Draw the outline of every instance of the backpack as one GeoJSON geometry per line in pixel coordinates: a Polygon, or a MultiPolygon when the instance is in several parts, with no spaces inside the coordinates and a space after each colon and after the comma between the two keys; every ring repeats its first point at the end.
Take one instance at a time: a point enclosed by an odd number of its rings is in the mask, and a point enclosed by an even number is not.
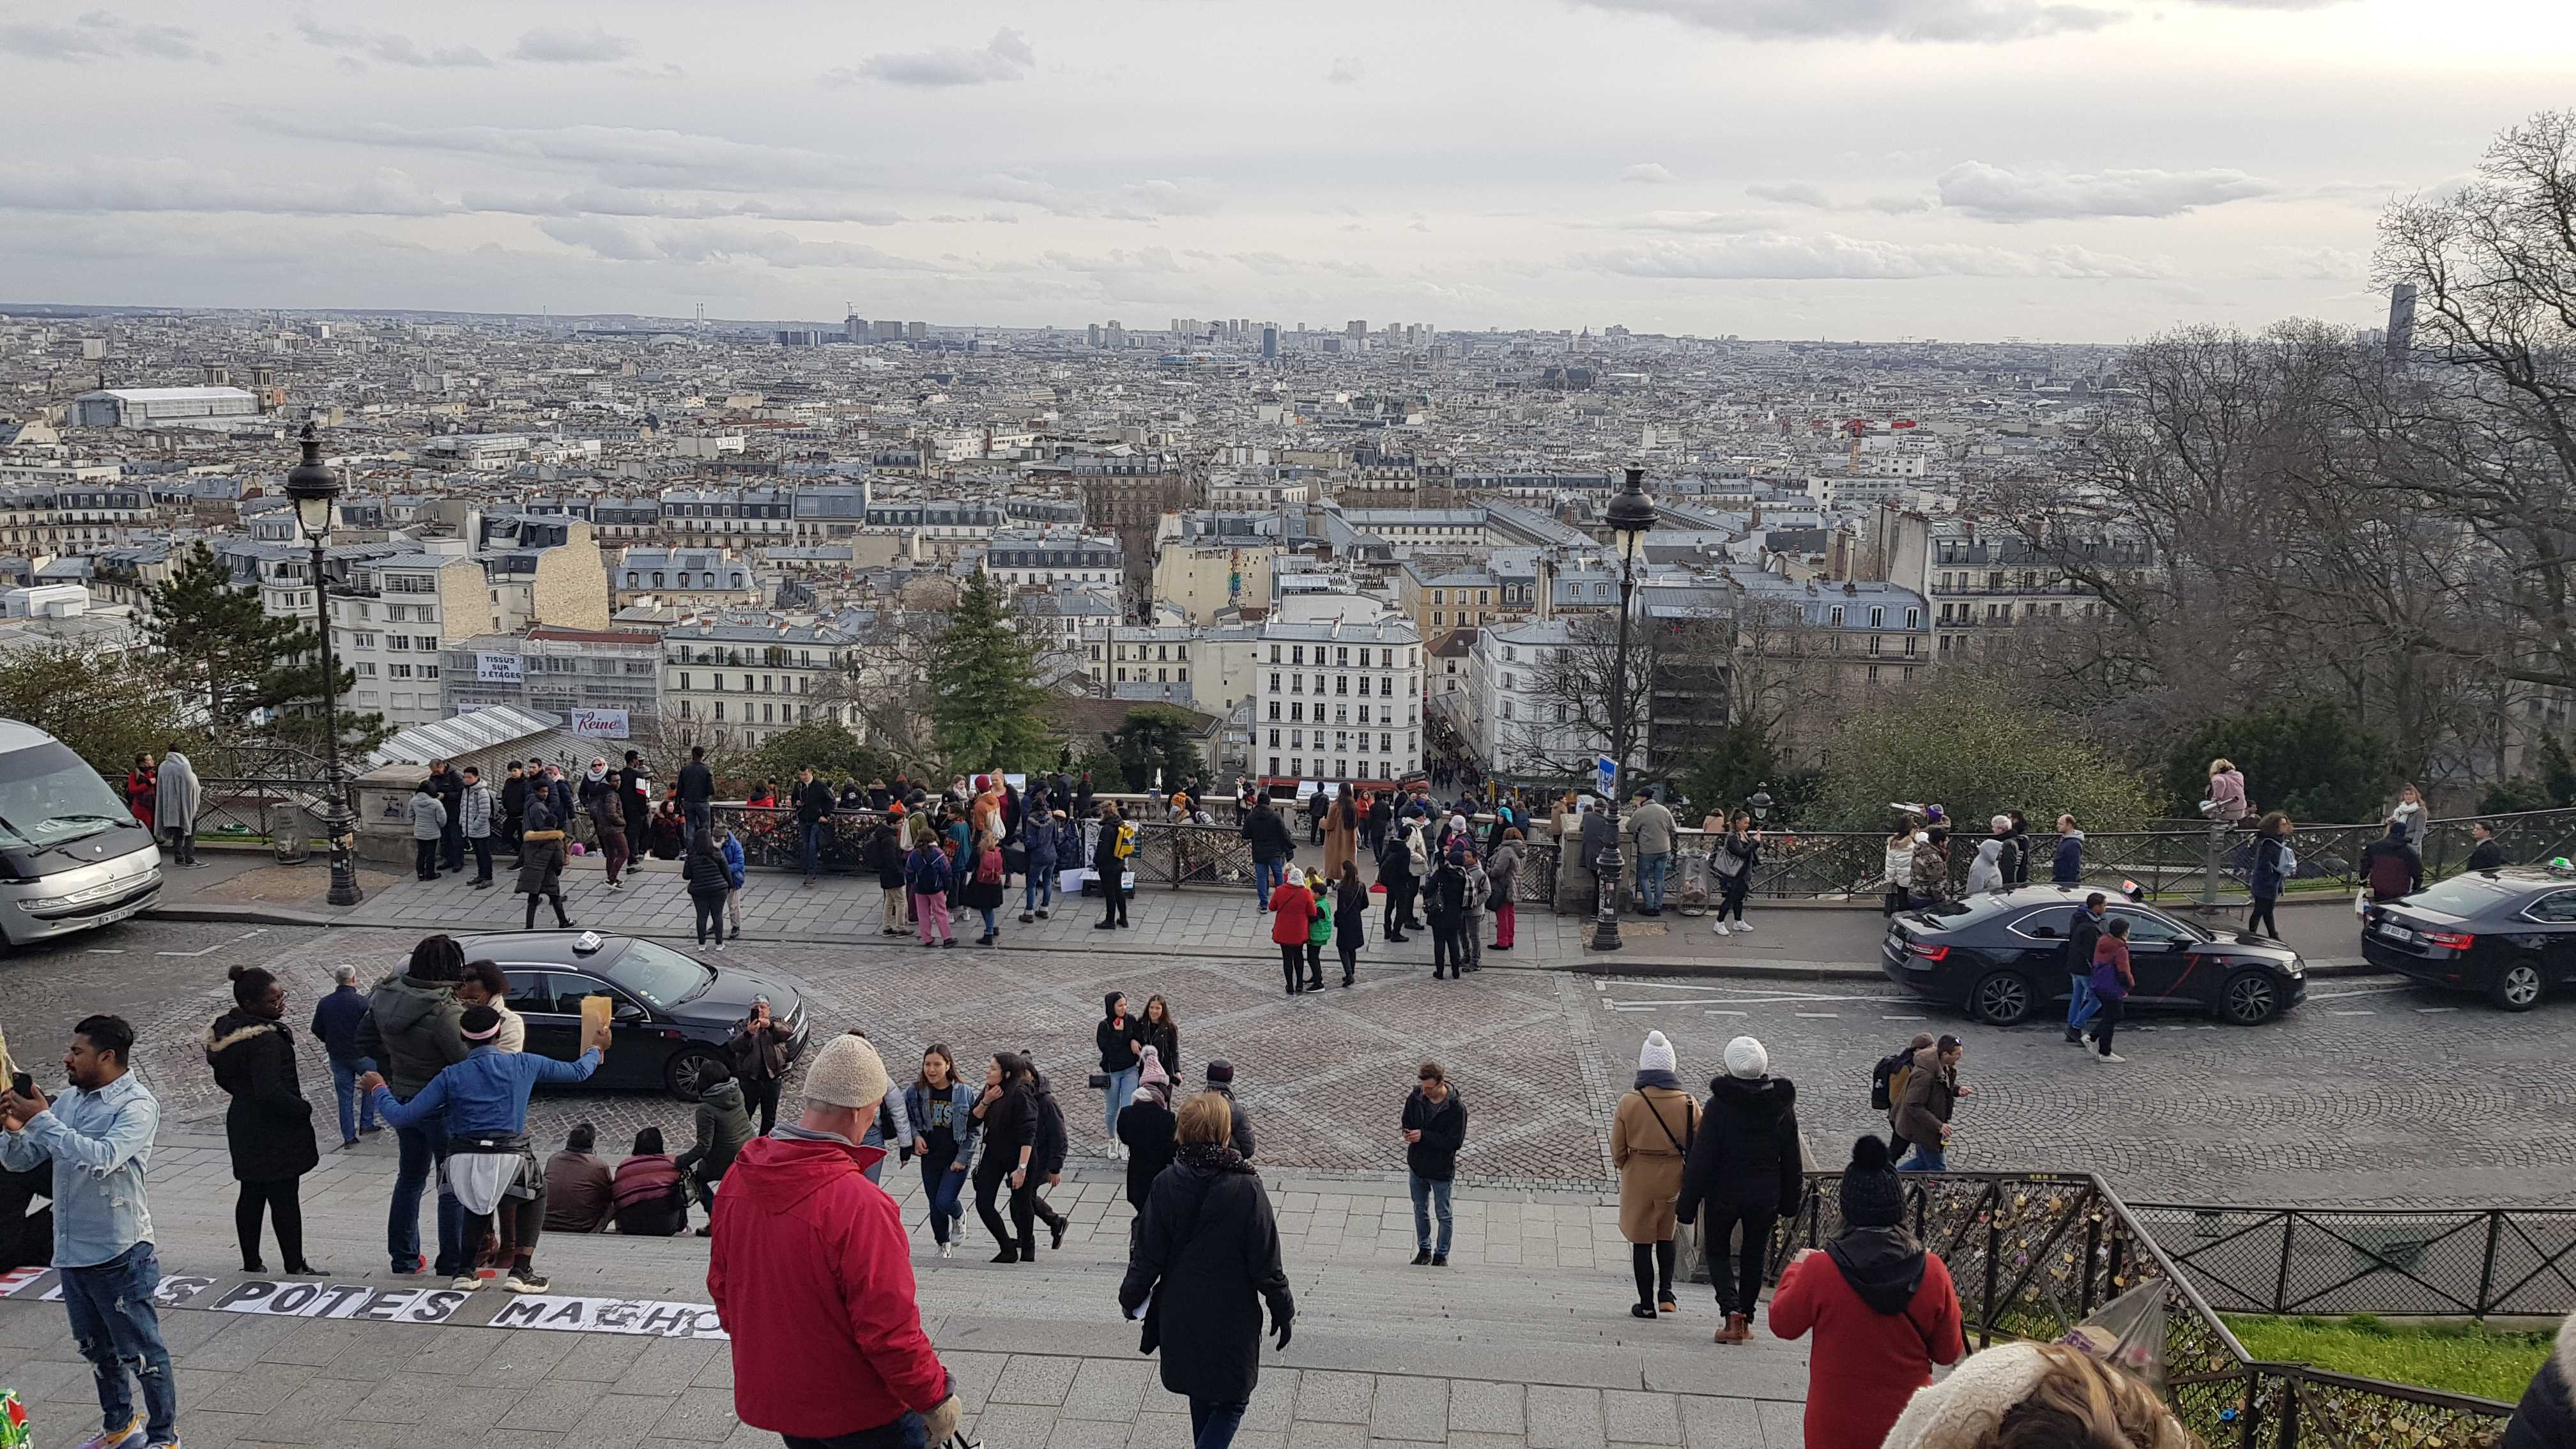
{"type": "Polygon", "coordinates": [[[979,854],[973,873],[973,880],[980,885],[999,885],[1003,883],[1006,875],[1006,863],[997,849],[979,854]]]}
{"type": "Polygon", "coordinates": [[[1114,857],[1122,861],[1135,855],[1137,832],[1135,825],[1132,822],[1120,821],[1113,849],[1114,857]]]}
{"type": "Polygon", "coordinates": [[[2284,839],[2279,845],[2278,870],[2284,881],[2295,878],[2297,870],[2298,860],[2296,853],[2284,839]]]}
{"type": "Polygon", "coordinates": [[[948,888],[949,866],[944,854],[934,851],[923,857],[916,858],[908,869],[908,882],[917,895],[943,895],[948,888]]]}
{"type": "Polygon", "coordinates": [[[1891,1110],[1902,1097],[1910,1072],[1914,1049],[1909,1047],[1879,1059],[1873,1067],[1870,1099],[1872,1107],[1882,1111],[1891,1110]]]}

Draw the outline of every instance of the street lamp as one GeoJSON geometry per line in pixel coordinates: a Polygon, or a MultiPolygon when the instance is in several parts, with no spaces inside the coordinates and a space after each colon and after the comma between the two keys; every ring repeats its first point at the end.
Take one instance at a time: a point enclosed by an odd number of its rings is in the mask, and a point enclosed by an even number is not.
{"type": "Polygon", "coordinates": [[[1766,782],[1757,785],[1757,789],[1748,801],[1757,824],[1767,821],[1767,817],[1774,803],[1773,797],[1769,794],[1766,782]]]}
{"type": "Polygon", "coordinates": [[[311,550],[311,576],[315,593],[320,662],[319,688],[322,702],[326,801],[324,824],[330,848],[330,881],[327,900],[333,906],[354,906],[364,898],[354,870],[354,837],[357,825],[339,760],[336,713],[336,678],[330,640],[331,629],[325,575],[324,547],[331,528],[334,505],[343,488],[336,472],[321,461],[319,437],[309,420],[300,432],[301,460],[287,475],[284,486],[311,550]]]}
{"type": "Polygon", "coordinates": [[[1636,558],[1643,536],[1653,526],[1656,509],[1643,490],[1644,469],[1628,468],[1622,492],[1609,505],[1605,519],[1617,537],[1622,566],[1619,615],[1611,701],[1613,777],[1607,803],[1610,843],[1597,865],[1601,889],[1593,948],[1598,953],[1622,949],[1617,907],[1617,890],[1624,866],[1619,843],[1619,803],[1626,790],[1625,768],[1630,750],[1629,628],[1636,558]]]}

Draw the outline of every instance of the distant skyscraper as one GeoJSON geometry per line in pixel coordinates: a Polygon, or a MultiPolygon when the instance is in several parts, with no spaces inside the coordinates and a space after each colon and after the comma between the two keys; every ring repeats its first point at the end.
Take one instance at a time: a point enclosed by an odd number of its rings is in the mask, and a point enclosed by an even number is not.
{"type": "Polygon", "coordinates": [[[2401,283],[2393,286],[2390,291],[2388,317],[2384,342],[2388,357],[2402,359],[2410,355],[2417,289],[2413,284],[2401,283]]]}
{"type": "Polygon", "coordinates": [[[869,340],[869,324],[867,320],[853,313],[845,317],[844,332],[845,340],[852,343],[862,343],[869,340]]]}
{"type": "Polygon", "coordinates": [[[1364,339],[1368,333],[1368,327],[1365,320],[1351,320],[1346,323],[1346,335],[1351,338],[1358,339],[1364,339]]]}
{"type": "Polygon", "coordinates": [[[1276,326],[1267,326],[1261,330],[1261,356],[1266,359],[1276,359],[1279,354],[1279,334],[1276,326]]]}
{"type": "Polygon", "coordinates": [[[926,339],[927,333],[926,323],[922,321],[911,321],[906,324],[906,332],[909,339],[916,340],[926,339]]]}

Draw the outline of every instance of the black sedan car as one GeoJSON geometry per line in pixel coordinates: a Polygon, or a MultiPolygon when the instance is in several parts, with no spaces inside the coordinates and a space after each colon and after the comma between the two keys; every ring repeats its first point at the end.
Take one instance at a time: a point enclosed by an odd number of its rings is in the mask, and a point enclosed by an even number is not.
{"type": "Polygon", "coordinates": [[[2372,964],[2433,986],[2484,993],[2491,1004],[2508,1011],[2529,1011],[2553,991],[2576,987],[2576,874],[2540,867],[2510,867],[2453,877],[2397,900],[2365,907],[2361,936],[2364,956],[2372,964]]]}
{"type": "MultiPolygon", "coordinates": [[[[2065,955],[2068,928],[2089,892],[2054,886],[2026,886],[1891,917],[1881,950],[1881,967],[1892,980],[1929,1000],[1964,1009],[1982,1021],[2005,1027],[2048,1014],[2069,996],[2065,955]]],[[[2217,934],[2146,905],[2115,898],[2107,906],[2108,916],[2128,919],[2134,990],[2128,1002],[2130,1010],[2183,1010],[2213,1014],[2240,1025],[2264,1022],[2304,1000],[2305,968],[2295,950],[2276,940],[2238,933],[2217,934]]]]}
{"type": "Polygon", "coordinates": [[[711,1082],[713,1068],[732,1069],[727,1044],[757,995],[767,997],[773,1015],[787,1023],[792,1033],[790,1059],[803,1050],[811,1027],[795,989],[740,967],[716,967],[649,940],[584,931],[485,934],[460,939],[467,960],[488,959],[500,966],[509,985],[508,1005],[525,1019],[528,1051],[569,1059],[578,1056],[581,998],[601,993],[613,998],[612,1041],[590,1086],[662,1089],[684,1100],[695,1100],[711,1082]]]}

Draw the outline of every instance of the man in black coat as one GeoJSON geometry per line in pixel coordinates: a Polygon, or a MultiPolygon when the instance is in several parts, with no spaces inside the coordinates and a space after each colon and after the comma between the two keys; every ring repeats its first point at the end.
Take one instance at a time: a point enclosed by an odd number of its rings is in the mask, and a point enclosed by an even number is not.
{"type": "Polygon", "coordinates": [[[712,771],[704,762],[704,746],[692,746],[691,759],[677,772],[676,785],[682,805],[684,848],[694,843],[697,833],[710,828],[714,785],[712,771]]]}
{"type": "Polygon", "coordinates": [[[1030,1164],[1033,1179],[1028,1189],[1036,1219],[1045,1223],[1051,1235],[1050,1249],[1059,1249],[1069,1221],[1044,1199],[1033,1176],[1042,1175],[1045,1186],[1058,1185],[1069,1153],[1069,1140],[1058,1103],[1045,1076],[1036,1068],[1033,1055],[1029,1057],[1037,1119],[1037,1130],[1030,1164]]]}
{"type": "Polygon", "coordinates": [[[506,843],[514,856],[518,853],[523,814],[529,797],[530,781],[521,761],[507,761],[507,773],[500,795],[501,818],[494,822],[495,834],[506,843]]]}
{"type": "Polygon", "coordinates": [[[2106,897],[2101,891],[2088,894],[2083,908],[2074,914],[2069,927],[2064,966],[2070,977],[2070,1000],[2064,1039],[2068,1042],[2081,1042],[2085,1037],[2084,1027],[2099,1008],[2091,990],[2091,973],[2095,948],[2104,930],[2106,897]]]}
{"type": "Polygon", "coordinates": [[[812,885],[818,878],[822,834],[829,826],[834,807],[834,797],[830,786],[816,777],[815,772],[808,767],[801,770],[795,796],[796,819],[800,827],[801,855],[805,884],[812,885]]]}
{"type": "Polygon", "coordinates": [[[1726,1325],[1718,1331],[1718,1342],[1746,1342],[1759,1296],[1770,1235],[1778,1217],[1797,1213],[1804,1187],[1803,1160],[1792,1081],[1768,1076],[1767,1052],[1756,1039],[1746,1035],[1729,1042],[1724,1055],[1726,1074],[1712,1079],[1698,1134],[1690,1144],[1675,1212],[1679,1221],[1697,1221],[1706,1206],[1700,1239],[1726,1325]],[[1732,1274],[1726,1258],[1729,1239],[1740,1226],[1741,1237],[1732,1274]]]}
{"type": "Polygon", "coordinates": [[[2560,1327],[2554,1351],[2529,1385],[2505,1433],[2500,1449],[2565,1449],[2576,1444],[2576,1316],[2572,1316],[2560,1327]]]}
{"type": "Polygon", "coordinates": [[[1446,1267],[1453,1236],[1451,1193],[1457,1155],[1462,1148],[1466,1127],[1466,1108],[1438,1062],[1426,1061],[1419,1066],[1417,1087],[1408,1095],[1401,1114],[1418,1248],[1413,1264],[1446,1267]],[[1435,1248],[1431,1221],[1435,1205],[1439,1231],[1435,1248]]]}
{"type": "Polygon", "coordinates": [[[648,775],[641,762],[640,750],[625,750],[622,768],[614,772],[620,792],[620,804],[624,813],[630,860],[639,861],[646,857],[653,803],[643,792],[648,775]]]}
{"type": "Polygon", "coordinates": [[[1127,892],[1125,887],[1126,859],[1118,854],[1117,849],[1122,821],[1115,802],[1101,802],[1098,836],[1094,845],[1092,861],[1104,898],[1104,919],[1094,925],[1095,930],[1129,926],[1127,892]]]}
{"type": "Polygon", "coordinates": [[[1270,893],[1283,881],[1286,861],[1293,852],[1293,838],[1286,823],[1272,807],[1266,792],[1258,797],[1239,828],[1239,833],[1248,843],[1253,864],[1253,885],[1260,912],[1269,910],[1270,893]]]}
{"type": "Polygon", "coordinates": [[[444,870],[452,872],[463,870],[464,842],[461,808],[465,784],[461,775],[448,760],[433,763],[428,782],[431,790],[445,807],[445,820],[440,837],[440,851],[444,870]]]}
{"type": "Polygon", "coordinates": [[[1196,1442],[1225,1442],[1257,1387],[1263,1305],[1267,1305],[1279,1349],[1290,1343],[1295,1306],[1284,1270],[1274,1210],[1256,1172],[1224,1143],[1228,1115],[1205,1093],[1180,1106],[1174,1165],[1156,1178],[1137,1224],[1119,1300],[1126,1314],[1144,1317],[1141,1351],[1161,1353],[1160,1377],[1166,1389],[1188,1399],[1196,1442]]]}
{"type": "Polygon", "coordinates": [[[1386,889],[1380,936],[1388,944],[1399,944],[1408,939],[1401,933],[1412,921],[1414,896],[1419,884],[1415,874],[1409,846],[1403,830],[1390,826],[1382,834],[1377,852],[1378,880],[1386,889]]]}

